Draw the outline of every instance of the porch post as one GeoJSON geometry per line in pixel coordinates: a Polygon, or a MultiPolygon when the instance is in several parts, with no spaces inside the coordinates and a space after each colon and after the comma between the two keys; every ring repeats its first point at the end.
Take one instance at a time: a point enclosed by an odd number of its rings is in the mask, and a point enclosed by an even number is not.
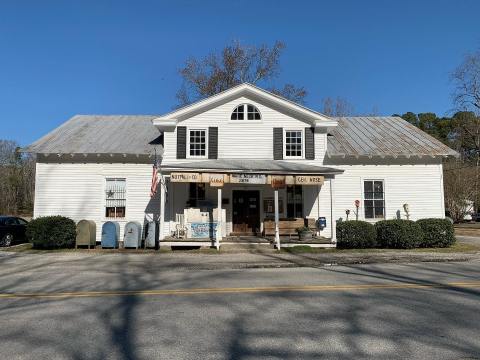
{"type": "Polygon", "coordinates": [[[335,195],[334,188],[334,178],[333,176],[330,180],[330,208],[331,228],[331,233],[332,231],[331,237],[331,241],[332,243],[336,243],[336,222],[334,218],[335,211],[334,210],[334,193],[335,195]]]}
{"type": "Polygon", "coordinates": [[[223,223],[222,220],[223,219],[222,214],[222,188],[220,187],[219,186],[217,191],[218,193],[217,214],[217,226],[216,233],[215,246],[218,251],[220,247],[220,242],[222,238],[223,223]]]}
{"type": "Polygon", "coordinates": [[[280,250],[280,245],[279,226],[279,208],[278,193],[278,189],[275,189],[274,192],[274,201],[275,221],[275,241],[277,248],[277,250],[280,250]]]}
{"type": "Polygon", "coordinates": [[[165,212],[165,201],[166,193],[165,189],[166,183],[164,175],[160,175],[159,183],[160,189],[160,199],[159,220],[159,241],[163,240],[164,238],[165,220],[164,222],[165,212]]]}

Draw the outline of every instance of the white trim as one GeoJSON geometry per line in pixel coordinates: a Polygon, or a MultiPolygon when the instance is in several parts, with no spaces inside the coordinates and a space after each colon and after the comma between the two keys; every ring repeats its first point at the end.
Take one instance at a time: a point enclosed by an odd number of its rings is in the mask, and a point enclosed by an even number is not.
{"type": "MultiPolygon", "coordinates": [[[[368,222],[375,222],[388,219],[387,218],[386,196],[386,183],[385,178],[361,178],[361,204],[360,204],[363,209],[363,219],[368,222]],[[367,181],[381,181],[383,184],[383,197],[384,207],[383,205],[384,217],[382,218],[367,218],[365,212],[365,198],[364,183],[367,181]]],[[[367,199],[370,200],[374,201],[374,199],[367,199]]]]}
{"type": "Polygon", "coordinates": [[[248,123],[246,124],[255,123],[262,123],[263,121],[263,116],[259,108],[255,105],[251,103],[242,103],[233,107],[233,108],[230,113],[228,120],[229,123],[248,123]],[[260,115],[260,120],[256,119],[248,120],[248,111],[245,111],[245,106],[249,106],[248,105],[252,106],[257,110],[260,115]],[[231,119],[233,112],[240,106],[244,106],[244,119],[242,120],[233,120],[231,119]]]}
{"type": "Polygon", "coordinates": [[[305,159],[305,133],[304,129],[292,128],[283,128],[283,159],[286,160],[294,159],[297,160],[305,159]],[[302,148],[302,155],[300,156],[287,156],[286,153],[286,134],[287,130],[289,132],[301,132],[301,138],[302,144],[301,142],[302,148]]]}
{"type": "Polygon", "coordinates": [[[274,103],[298,115],[297,117],[309,122],[316,127],[333,127],[337,126],[337,121],[329,117],[272,93],[248,83],[244,83],[215,95],[209,97],[187,106],[152,120],[152,123],[156,126],[162,126],[163,122],[173,120],[180,121],[190,116],[195,113],[201,112],[204,108],[217,105],[224,101],[243,96],[255,96],[267,102],[274,103]]]}
{"type": "Polygon", "coordinates": [[[107,221],[127,221],[127,211],[129,206],[128,205],[128,182],[126,177],[124,176],[107,175],[103,175],[104,178],[103,181],[102,193],[103,197],[103,204],[101,208],[102,213],[101,214],[102,221],[106,222],[107,221]],[[125,216],[123,217],[107,217],[106,214],[106,187],[107,179],[122,180],[126,181],[125,182],[125,216]]]}
{"type": "Polygon", "coordinates": [[[209,135],[208,128],[194,127],[190,128],[187,128],[187,132],[186,137],[187,137],[186,146],[186,158],[189,159],[208,159],[208,149],[209,135]],[[190,155],[190,132],[192,131],[205,131],[205,155],[201,156],[190,155]]]}

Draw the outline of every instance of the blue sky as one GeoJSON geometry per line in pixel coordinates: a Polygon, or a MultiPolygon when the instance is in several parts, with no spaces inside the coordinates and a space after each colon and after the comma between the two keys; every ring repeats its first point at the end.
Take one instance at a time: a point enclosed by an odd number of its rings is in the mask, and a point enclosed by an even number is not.
{"type": "Polygon", "coordinates": [[[0,0],[0,138],[15,140],[25,145],[45,134],[75,114],[160,114],[171,110],[176,103],[175,94],[181,82],[177,71],[189,56],[205,56],[235,39],[246,44],[272,43],[276,40],[283,40],[287,46],[281,61],[281,75],[275,85],[290,82],[308,89],[307,106],[320,111],[322,98],[340,96],[351,102],[358,113],[371,112],[373,108],[382,115],[407,112],[434,112],[444,116],[452,108],[448,75],[461,61],[464,54],[480,48],[480,28],[478,24],[480,0],[432,1],[255,1],[96,1],[0,0]]]}

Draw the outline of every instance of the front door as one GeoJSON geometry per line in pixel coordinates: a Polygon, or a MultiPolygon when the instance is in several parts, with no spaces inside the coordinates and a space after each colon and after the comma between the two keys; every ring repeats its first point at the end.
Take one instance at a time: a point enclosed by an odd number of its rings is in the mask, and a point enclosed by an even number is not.
{"type": "Polygon", "coordinates": [[[233,211],[232,222],[234,235],[255,235],[260,232],[260,195],[258,190],[233,190],[232,196],[233,202],[233,211]]]}

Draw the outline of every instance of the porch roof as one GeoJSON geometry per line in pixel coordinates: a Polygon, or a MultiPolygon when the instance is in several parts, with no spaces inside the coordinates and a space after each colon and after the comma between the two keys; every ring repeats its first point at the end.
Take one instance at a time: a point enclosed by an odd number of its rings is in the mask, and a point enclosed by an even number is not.
{"type": "Polygon", "coordinates": [[[327,175],[342,174],[344,170],[329,167],[317,166],[303,163],[278,160],[261,160],[239,159],[217,159],[213,160],[200,160],[189,162],[170,164],[161,164],[161,170],[167,173],[175,171],[192,172],[208,172],[241,173],[252,173],[275,174],[283,175],[290,174],[327,175]]]}

